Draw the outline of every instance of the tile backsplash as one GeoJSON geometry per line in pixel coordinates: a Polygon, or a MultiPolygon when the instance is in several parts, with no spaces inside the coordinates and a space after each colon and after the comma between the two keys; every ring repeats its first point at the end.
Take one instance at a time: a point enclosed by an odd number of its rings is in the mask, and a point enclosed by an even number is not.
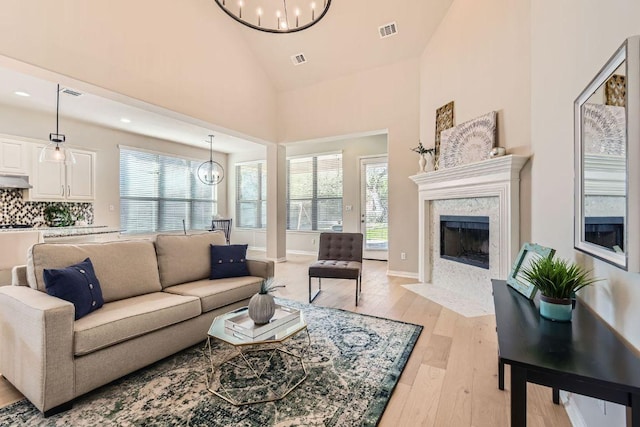
{"type": "Polygon", "coordinates": [[[22,190],[16,189],[0,189],[0,204],[1,208],[0,217],[0,224],[29,224],[35,226],[46,226],[44,218],[44,208],[53,204],[59,204],[67,207],[71,213],[73,220],[83,216],[88,225],[93,224],[94,218],[93,203],[53,202],[36,202],[24,201],[22,195],[22,190]]]}

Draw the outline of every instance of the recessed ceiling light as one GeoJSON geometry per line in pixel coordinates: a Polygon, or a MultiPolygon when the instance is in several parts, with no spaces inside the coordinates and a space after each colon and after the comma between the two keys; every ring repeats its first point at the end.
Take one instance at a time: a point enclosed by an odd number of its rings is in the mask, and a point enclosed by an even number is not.
{"type": "Polygon", "coordinates": [[[30,95],[29,93],[22,91],[15,91],[14,94],[18,96],[25,97],[29,97],[30,95]]]}
{"type": "Polygon", "coordinates": [[[131,123],[131,120],[127,118],[121,118],[120,121],[124,123],[131,123]]]}

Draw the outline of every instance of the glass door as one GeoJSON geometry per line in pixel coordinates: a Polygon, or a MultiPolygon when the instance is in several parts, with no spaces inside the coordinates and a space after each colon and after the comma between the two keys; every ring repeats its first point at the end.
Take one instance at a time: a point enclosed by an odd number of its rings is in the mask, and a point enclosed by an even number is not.
{"type": "Polygon", "coordinates": [[[373,157],[361,158],[360,162],[361,210],[361,226],[360,230],[364,236],[364,250],[363,257],[368,259],[387,260],[388,256],[388,158],[384,157],[373,157]]]}

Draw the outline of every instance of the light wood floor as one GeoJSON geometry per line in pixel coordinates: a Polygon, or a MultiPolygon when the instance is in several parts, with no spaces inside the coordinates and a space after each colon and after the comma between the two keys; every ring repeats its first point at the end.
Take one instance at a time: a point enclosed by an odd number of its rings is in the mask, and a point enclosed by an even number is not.
{"type": "MultiPolygon", "coordinates": [[[[490,427],[509,426],[509,368],[506,367],[506,391],[497,389],[497,341],[494,316],[467,318],[403,288],[402,284],[415,283],[415,280],[386,276],[387,263],[379,261],[365,261],[360,305],[355,307],[355,281],[324,280],[322,292],[315,301],[316,305],[339,308],[422,325],[423,331],[396,388],[380,423],[381,427],[405,426],[490,427]]],[[[551,399],[551,389],[529,384],[528,389],[528,426],[564,427],[571,424],[562,406],[554,405],[551,399]]],[[[307,282],[307,268],[313,257],[289,254],[287,262],[276,264],[276,278],[287,286],[279,290],[276,296],[306,302],[308,297],[307,282]]],[[[21,398],[20,394],[4,379],[0,377],[0,407],[21,398]]]]}

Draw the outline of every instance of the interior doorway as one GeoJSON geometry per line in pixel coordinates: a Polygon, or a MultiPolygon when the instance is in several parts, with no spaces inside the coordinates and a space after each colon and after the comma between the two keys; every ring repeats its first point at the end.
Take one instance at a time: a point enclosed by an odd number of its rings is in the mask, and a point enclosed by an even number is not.
{"type": "Polygon", "coordinates": [[[361,194],[360,231],[364,236],[364,247],[363,258],[388,261],[388,158],[384,156],[376,156],[374,157],[364,157],[360,159],[360,188],[361,194]]]}

